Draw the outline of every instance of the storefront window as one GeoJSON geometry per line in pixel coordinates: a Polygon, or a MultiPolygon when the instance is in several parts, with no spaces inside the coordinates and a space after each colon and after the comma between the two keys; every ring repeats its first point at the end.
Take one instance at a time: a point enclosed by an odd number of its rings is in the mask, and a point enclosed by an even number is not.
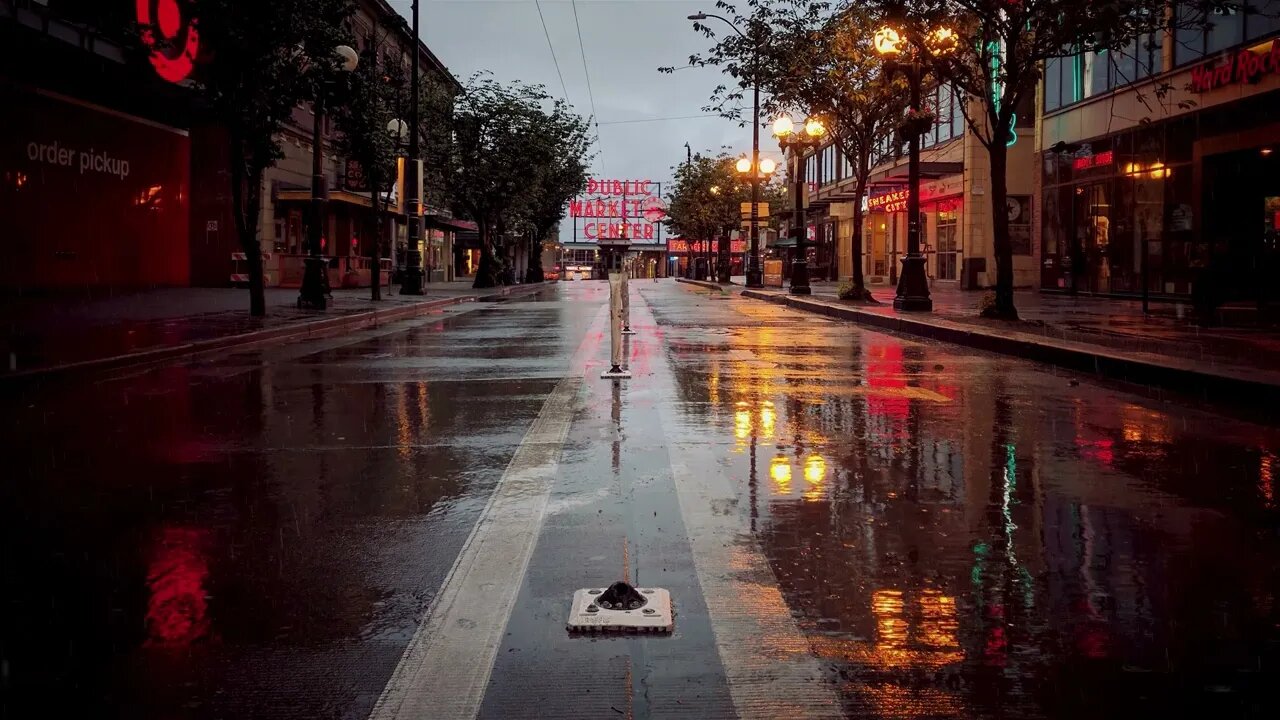
{"type": "Polygon", "coordinates": [[[956,280],[958,263],[957,258],[958,243],[957,239],[958,231],[957,214],[954,210],[946,211],[939,209],[937,219],[936,277],[940,280],[956,280]]]}
{"type": "Polygon", "coordinates": [[[949,114],[951,125],[951,133],[952,137],[961,137],[964,132],[964,109],[962,105],[965,99],[964,93],[958,88],[953,86],[951,94],[951,109],[949,114]]]}
{"type": "Polygon", "coordinates": [[[1009,235],[1014,255],[1031,255],[1031,197],[1026,195],[1011,195],[1006,198],[1009,222],[1009,235]]]}
{"type": "Polygon", "coordinates": [[[1107,50],[1087,53],[1085,57],[1086,70],[1084,74],[1085,80],[1084,97],[1090,97],[1106,92],[1110,87],[1110,54],[1107,50]]]}

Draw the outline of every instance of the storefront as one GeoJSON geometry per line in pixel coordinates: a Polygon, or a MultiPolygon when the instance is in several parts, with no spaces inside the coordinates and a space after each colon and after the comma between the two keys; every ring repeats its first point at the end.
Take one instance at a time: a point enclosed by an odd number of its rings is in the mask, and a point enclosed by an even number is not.
{"type": "MultiPolygon", "coordinates": [[[[1280,198],[1280,41],[1239,42],[1271,28],[1254,25],[1253,19],[1233,18],[1233,24],[1212,30],[1206,37],[1164,39],[1165,52],[1147,60],[1154,73],[1150,80],[1111,91],[1116,75],[1100,55],[1065,60],[1062,69],[1050,68],[1046,91],[1045,143],[1040,162],[1043,208],[1040,224],[1042,288],[1049,291],[1184,298],[1212,286],[1219,301],[1265,301],[1274,297],[1280,198]],[[1062,80],[1072,73],[1094,78],[1106,91],[1089,98],[1089,87],[1062,80]],[[1157,104],[1141,96],[1152,92],[1151,84],[1172,88],[1157,104]],[[1204,51],[1223,49],[1225,53],[1204,60],[1204,51]]],[[[1109,61],[1111,68],[1127,60],[1120,53],[1109,61]]]]}

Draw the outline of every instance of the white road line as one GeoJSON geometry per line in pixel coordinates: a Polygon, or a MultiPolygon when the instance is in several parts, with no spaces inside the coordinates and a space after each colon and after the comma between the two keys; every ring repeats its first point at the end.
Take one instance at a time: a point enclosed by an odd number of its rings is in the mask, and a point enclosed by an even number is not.
{"type": "MultiPolygon", "coordinates": [[[[724,452],[719,444],[693,441],[676,444],[673,432],[684,425],[673,414],[679,401],[668,366],[655,371],[653,378],[661,378],[657,403],[677,496],[700,586],[706,601],[721,662],[738,717],[744,720],[786,718],[790,720],[844,717],[831,683],[825,678],[806,638],[797,628],[772,569],[738,512],[725,509],[737,507],[740,495],[730,483],[716,454],[724,452]]],[[[642,296],[633,306],[645,325],[653,326],[654,319],[642,296]]],[[[668,363],[662,348],[654,348],[654,365],[664,366],[668,363]]],[[[653,342],[654,332],[642,327],[638,342],[653,342]]]]}
{"type": "Polygon", "coordinates": [[[597,350],[606,312],[601,308],[570,364],[572,375],[563,379],[553,390],[521,442],[477,522],[421,622],[370,716],[371,720],[409,719],[420,720],[472,720],[479,711],[500,644],[542,525],[561,454],[582,385],[587,356],[597,350]]]}

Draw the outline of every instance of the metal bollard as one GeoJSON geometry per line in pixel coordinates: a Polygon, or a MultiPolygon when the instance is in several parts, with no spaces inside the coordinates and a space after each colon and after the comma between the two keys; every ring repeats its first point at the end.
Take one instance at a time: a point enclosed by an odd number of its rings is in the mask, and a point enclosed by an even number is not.
{"type": "Polygon", "coordinates": [[[608,274],[608,279],[610,294],[610,303],[609,320],[611,347],[611,367],[601,374],[601,378],[616,379],[631,378],[631,373],[622,367],[623,354],[622,339],[624,278],[622,273],[618,271],[613,271],[608,274]]]}

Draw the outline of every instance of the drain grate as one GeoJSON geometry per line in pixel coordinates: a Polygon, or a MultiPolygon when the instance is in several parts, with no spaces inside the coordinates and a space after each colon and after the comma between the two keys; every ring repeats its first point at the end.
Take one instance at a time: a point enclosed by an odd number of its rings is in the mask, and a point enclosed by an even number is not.
{"type": "Polygon", "coordinates": [[[640,633],[669,633],[673,631],[673,615],[670,592],[660,588],[634,588],[624,582],[616,582],[608,588],[590,588],[578,590],[574,593],[567,626],[570,632],[604,633],[611,632],[640,633]]]}

